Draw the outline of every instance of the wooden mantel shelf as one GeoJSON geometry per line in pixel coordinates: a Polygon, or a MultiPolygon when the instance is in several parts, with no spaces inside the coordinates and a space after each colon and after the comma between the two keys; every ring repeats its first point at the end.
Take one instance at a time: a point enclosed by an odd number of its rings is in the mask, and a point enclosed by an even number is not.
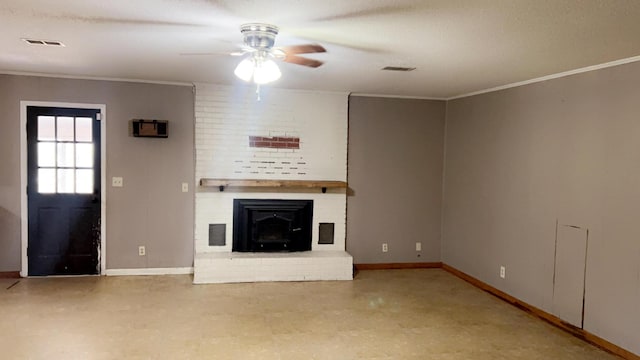
{"type": "Polygon", "coordinates": [[[315,188],[322,189],[323,194],[327,188],[347,188],[347,183],[343,181],[308,180],[263,180],[241,179],[220,179],[202,178],[200,181],[200,186],[205,187],[218,187],[220,191],[224,191],[224,187],[237,187],[260,188],[315,188]]]}

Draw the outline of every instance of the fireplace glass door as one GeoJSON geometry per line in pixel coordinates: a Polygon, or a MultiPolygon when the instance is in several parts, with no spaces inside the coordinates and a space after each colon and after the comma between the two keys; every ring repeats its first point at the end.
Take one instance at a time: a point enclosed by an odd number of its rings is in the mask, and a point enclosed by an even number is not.
{"type": "Polygon", "coordinates": [[[261,199],[234,199],[233,251],[246,252],[278,252],[307,251],[311,250],[313,200],[283,200],[261,199]]]}

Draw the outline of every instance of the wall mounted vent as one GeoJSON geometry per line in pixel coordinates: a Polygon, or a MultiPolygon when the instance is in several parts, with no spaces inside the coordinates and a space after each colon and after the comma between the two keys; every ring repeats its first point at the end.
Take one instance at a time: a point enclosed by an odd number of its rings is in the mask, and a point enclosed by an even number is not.
{"type": "Polygon", "coordinates": [[[405,67],[389,66],[385,66],[387,67],[382,68],[382,70],[387,71],[400,71],[405,72],[412,71],[416,69],[415,67],[405,67]]]}
{"type": "Polygon", "coordinates": [[[58,41],[49,40],[29,39],[24,38],[22,40],[31,45],[38,45],[51,46],[55,46],[64,47],[65,46],[62,42],[58,41]]]}

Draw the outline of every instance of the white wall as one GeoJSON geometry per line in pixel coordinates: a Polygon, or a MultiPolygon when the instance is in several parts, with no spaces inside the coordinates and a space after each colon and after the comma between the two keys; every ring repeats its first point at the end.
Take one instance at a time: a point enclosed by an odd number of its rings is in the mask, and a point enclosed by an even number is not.
{"type": "Polygon", "coordinates": [[[347,94],[274,89],[263,86],[261,90],[261,100],[257,100],[255,88],[249,86],[240,88],[203,84],[197,84],[196,105],[196,178],[265,179],[326,180],[346,180],[347,128],[347,94]],[[252,136],[294,136],[300,138],[300,149],[278,149],[250,148],[248,138],[252,136]]]}
{"type": "Polygon", "coordinates": [[[445,179],[443,217],[443,262],[548,312],[553,313],[553,294],[556,223],[576,225],[589,230],[584,311],[584,329],[640,355],[640,227],[638,221],[640,204],[640,63],[633,63],[482,95],[451,101],[447,105],[445,179]],[[499,265],[506,265],[506,279],[499,278],[499,265]]]}
{"type": "Polygon", "coordinates": [[[107,184],[102,184],[106,189],[106,243],[107,269],[190,267],[193,261],[193,192],[181,192],[181,182],[193,182],[194,167],[193,158],[193,95],[191,87],[127,82],[70,79],[30,76],[0,75],[0,271],[20,271],[20,219],[21,209],[20,154],[20,101],[107,104],[106,134],[107,184]],[[165,139],[136,138],[130,135],[130,120],[139,118],[169,120],[169,137],[165,139]],[[116,188],[109,186],[113,176],[124,177],[124,187],[116,188]],[[138,256],[138,246],[146,246],[146,256],[138,256]]]}
{"type": "Polygon", "coordinates": [[[444,142],[445,102],[429,100],[351,96],[349,110],[349,188],[347,224],[347,249],[354,258],[355,264],[436,262],[440,261],[442,182],[444,142]],[[388,252],[382,252],[382,243],[388,243],[388,252]],[[421,242],[421,251],[416,251],[416,242],[421,242]]]}

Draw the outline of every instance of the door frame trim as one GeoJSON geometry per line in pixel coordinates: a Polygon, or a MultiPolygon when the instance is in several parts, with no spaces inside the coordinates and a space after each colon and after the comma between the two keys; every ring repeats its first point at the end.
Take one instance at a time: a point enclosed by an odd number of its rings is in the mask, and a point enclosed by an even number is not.
{"type": "Polygon", "coordinates": [[[21,197],[21,268],[20,275],[23,277],[28,277],[28,259],[27,255],[28,239],[28,210],[27,187],[28,174],[27,167],[27,108],[31,106],[88,109],[100,109],[100,136],[101,146],[100,150],[101,154],[101,217],[100,240],[100,275],[106,274],[106,192],[107,185],[106,180],[106,121],[107,115],[106,108],[106,104],[72,103],[62,102],[31,101],[20,101],[20,173],[21,183],[20,187],[21,197]]]}

